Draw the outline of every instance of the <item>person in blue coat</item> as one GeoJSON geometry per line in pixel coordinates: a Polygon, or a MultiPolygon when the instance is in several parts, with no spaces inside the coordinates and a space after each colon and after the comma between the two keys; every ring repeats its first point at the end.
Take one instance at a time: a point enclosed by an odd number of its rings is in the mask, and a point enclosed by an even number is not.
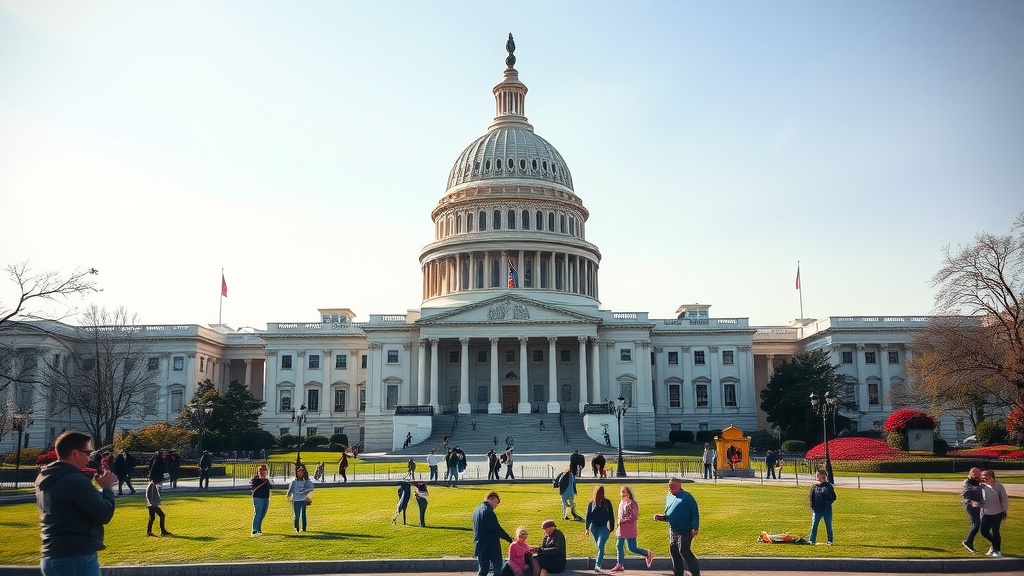
{"type": "Polygon", "coordinates": [[[696,558],[691,549],[692,540],[697,536],[699,528],[699,510],[696,501],[692,495],[682,489],[680,479],[673,477],[668,484],[669,494],[666,498],[664,514],[654,514],[654,520],[669,522],[670,550],[674,576],[683,576],[687,567],[693,576],[700,576],[700,569],[696,558]]]}
{"type": "Polygon", "coordinates": [[[474,554],[478,559],[479,567],[477,576],[486,576],[491,568],[496,576],[501,571],[503,562],[503,551],[500,539],[512,543],[512,538],[500,525],[494,510],[500,503],[500,498],[497,492],[491,491],[480,505],[476,509],[473,514],[474,545],[474,554]]]}

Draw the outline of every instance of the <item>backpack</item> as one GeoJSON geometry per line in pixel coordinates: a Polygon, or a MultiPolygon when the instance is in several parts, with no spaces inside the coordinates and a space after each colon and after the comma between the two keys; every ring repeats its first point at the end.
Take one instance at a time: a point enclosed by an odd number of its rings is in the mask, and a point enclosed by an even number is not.
{"type": "Polygon", "coordinates": [[[564,473],[564,472],[556,476],[552,483],[552,485],[555,489],[559,489],[560,487],[561,480],[564,473]]]}
{"type": "Polygon", "coordinates": [[[573,478],[571,472],[563,472],[558,479],[558,487],[559,493],[563,493],[567,491],[571,482],[573,478]]]}

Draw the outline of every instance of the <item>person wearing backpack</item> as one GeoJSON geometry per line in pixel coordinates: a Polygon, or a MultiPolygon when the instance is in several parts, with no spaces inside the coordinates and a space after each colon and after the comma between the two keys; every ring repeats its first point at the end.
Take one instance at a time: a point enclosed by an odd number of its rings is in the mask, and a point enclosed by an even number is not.
{"type": "Polygon", "coordinates": [[[584,519],[576,512],[575,497],[577,491],[575,479],[572,469],[568,468],[556,478],[555,483],[560,495],[564,519],[569,520],[567,511],[571,510],[574,519],[580,521],[584,519]]]}

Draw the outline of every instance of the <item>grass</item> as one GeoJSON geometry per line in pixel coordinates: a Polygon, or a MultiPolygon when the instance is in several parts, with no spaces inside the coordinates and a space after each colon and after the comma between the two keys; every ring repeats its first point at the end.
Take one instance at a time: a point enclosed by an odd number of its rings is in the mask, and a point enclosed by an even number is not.
{"type": "MultiPolygon", "coordinates": [[[[282,489],[275,491],[258,546],[250,537],[252,506],[248,492],[179,493],[165,489],[164,508],[173,537],[147,538],[144,531],[148,516],[142,497],[122,497],[106,534],[107,549],[100,553],[102,565],[178,564],[198,562],[216,562],[404,558],[470,557],[473,549],[471,515],[492,485],[465,485],[458,489],[431,487],[426,528],[390,524],[396,498],[395,487],[349,486],[317,489],[309,514],[309,533],[295,534],[291,525],[291,509],[282,489]]],[[[835,508],[836,547],[758,544],[755,540],[760,531],[806,535],[809,522],[806,487],[695,484],[684,486],[698,499],[702,514],[701,532],[693,545],[698,556],[791,557],[957,558],[965,556],[960,542],[968,525],[957,494],[840,489],[835,508]]],[[[503,502],[496,511],[503,527],[511,533],[520,524],[528,527],[531,543],[540,543],[540,521],[554,517],[567,537],[569,556],[593,556],[595,546],[583,534],[583,523],[561,521],[558,497],[549,484],[497,485],[503,502]]],[[[29,565],[38,564],[38,512],[34,504],[4,506],[0,529],[6,564],[29,565]]],[[[661,483],[632,484],[641,504],[640,545],[653,548],[657,556],[667,556],[666,525],[650,519],[663,503],[667,488],[661,483]]],[[[1004,535],[1024,532],[1024,514],[1011,514],[1003,528],[1004,535]]],[[[1008,555],[1024,554],[1024,542],[1004,537],[1004,552],[1008,555]]],[[[585,511],[590,485],[583,484],[579,498],[581,514],[585,511]]],[[[414,501],[408,510],[411,524],[419,522],[414,501]]],[[[1024,510],[1022,498],[1011,498],[1011,509],[1024,510]]],[[[614,539],[605,552],[614,557],[614,539]]]]}

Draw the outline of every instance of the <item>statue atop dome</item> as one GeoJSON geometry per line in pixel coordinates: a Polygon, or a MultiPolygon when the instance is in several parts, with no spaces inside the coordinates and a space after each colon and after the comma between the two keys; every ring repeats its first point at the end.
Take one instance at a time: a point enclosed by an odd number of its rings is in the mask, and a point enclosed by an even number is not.
{"type": "Polygon", "coordinates": [[[514,54],[515,49],[515,45],[512,33],[509,33],[508,40],[506,44],[506,48],[508,55],[505,61],[508,69],[512,69],[516,61],[514,54]]]}

